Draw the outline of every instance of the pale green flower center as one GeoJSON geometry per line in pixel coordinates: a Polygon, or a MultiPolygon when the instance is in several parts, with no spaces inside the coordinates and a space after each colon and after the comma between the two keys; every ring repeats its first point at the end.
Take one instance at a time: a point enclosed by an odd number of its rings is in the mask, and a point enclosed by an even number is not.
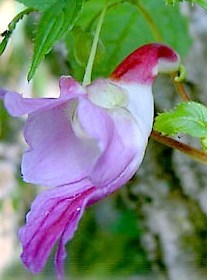
{"type": "Polygon", "coordinates": [[[127,103],[127,91],[123,89],[117,85],[109,81],[102,82],[104,81],[102,79],[99,86],[99,82],[98,80],[96,84],[89,86],[87,90],[89,94],[89,99],[95,104],[99,106],[103,107],[107,109],[111,109],[119,107],[126,107],[127,103]]]}

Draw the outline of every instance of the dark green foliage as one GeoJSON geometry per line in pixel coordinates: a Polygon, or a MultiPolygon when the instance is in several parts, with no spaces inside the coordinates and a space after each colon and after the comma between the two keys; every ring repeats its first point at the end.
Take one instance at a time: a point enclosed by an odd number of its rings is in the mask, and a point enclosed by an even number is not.
{"type": "Polygon", "coordinates": [[[28,75],[28,80],[31,80],[35,72],[41,61],[44,57],[51,49],[56,42],[65,34],[67,30],[71,29],[73,25],[75,20],[79,13],[84,0],[78,0],[80,1],[72,0],[63,0],[56,2],[45,11],[42,16],[38,28],[37,35],[35,41],[35,45],[33,57],[31,66],[28,75]]]}
{"type": "Polygon", "coordinates": [[[35,8],[41,11],[45,11],[46,10],[50,7],[55,3],[59,1],[57,0],[16,0],[19,2],[23,4],[28,7],[35,8]]]}
{"type": "MultiPolygon", "coordinates": [[[[101,59],[101,64],[95,63],[95,70],[94,77],[101,76],[107,76],[124,57],[140,45],[153,41],[162,41],[172,46],[183,56],[187,53],[191,43],[191,40],[188,31],[188,22],[180,13],[178,6],[164,5],[163,0],[152,1],[150,0],[142,1],[134,0],[122,1],[108,0],[108,7],[101,34],[101,46],[99,47],[101,54],[96,56],[96,62],[101,59]]],[[[41,1],[27,0],[18,0],[28,7],[34,9],[41,11],[41,17],[36,32],[34,51],[31,66],[28,75],[28,81],[32,78],[39,65],[44,58],[51,50],[58,41],[61,40],[66,33],[71,30],[74,40],[71,40],[71,34],[66,35],[66,46],[68,53],[69,64],[72,68],[73,74],[78,80],[82,80],[83,70],[86,63],[89,50],[88,38],[82,45],[79,33],[88,34],[93,40],[93,34],[99,15],[105,4],[105,0],[92,0],[88,1],[80,0],[54,0],[50,1],[46,0],[41,1]],[[80,63],[83,57],[84,62],[80,63]]],[[[7,35],[2,43],[3,50],[7,44],[7,35]]]]}
{"type": "MultiPolygon", "coordinates": [[[[101,33],[101,40],[104,46],[105,50],[103,59],[100,64],[95,65],[93,76],[95,78],[99,76],[108,76],[111,72],[122,59],[139,46],[150,42],[158,40],[157,34],[159,32],[163,42],[168,44],[175,48],[182,56],[186,56],[191,44],[191,39],[188,30],[188,21],[180,13],[178,7],[164,6],[162,0],[157,0],[156,2],[147,0],[148,1],[142,1],[142,5],[149,15],[154,24],[154,28],[151,27],[151,22],[149,23],[137,5],[137,1],[110,1],[109,7],[107,11],[101,33]],[[157,29],[157,33],[152,32],[157,29]]],[[[74,53],[81,52],[85,50],[85,44],[78,44],[73,40],[74,36],[74,33],[81,29],[83,31],[92,33],[96,26],[97,21],[104,4],[103,0],[98,1],[90,0],[84,4],[83,9],[73,30],[67,33],[65,40],[68,52],[68,59],[72,68],[72,73],[77,79],[81,81],[83,73],[83,69],[76,61],[74,53]]]]}

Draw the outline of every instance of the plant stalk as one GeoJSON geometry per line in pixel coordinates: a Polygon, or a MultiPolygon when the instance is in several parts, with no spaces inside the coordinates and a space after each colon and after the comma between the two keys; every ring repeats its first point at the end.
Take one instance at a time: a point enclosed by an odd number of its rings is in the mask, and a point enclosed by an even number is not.
{"type": "Polygon", "coordinates": [[[93,42],[92,45],[91,50],[88,61],[85,72],[82,84],[84,86],[91,83],[91,79],[93,66],[96,53],[98,45],[98,41],[100,36],[100,34],[104,19],[107,8],[107,3],[106,3],[100,15],[100,16],[96,29],[93,42]]]}
{"type": "Polygon", "coordinates": [[[174,139],[160,134],[160,133],[153,131],[152,130],[151,136],[152,138],[161,143],[172,148],[174,148],[180,151],[194,159],[204,164],[207,164],[207,153],[205,152],[190,146],[174,139]]]}

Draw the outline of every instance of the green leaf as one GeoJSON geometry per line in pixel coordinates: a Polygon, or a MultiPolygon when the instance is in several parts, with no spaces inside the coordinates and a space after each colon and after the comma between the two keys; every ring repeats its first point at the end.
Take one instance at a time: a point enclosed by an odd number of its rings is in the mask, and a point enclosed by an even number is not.
{"type": "MultiPolygon", "coordinates": [[[[185,0],[165,0],[165,4],[175,5],[176,4],[180,2],[183,2],[185,0]]],[[[192,2],[195,0],[187,0],[186,1],[192,2]]]]}
{"type": "Polygon", "coordinates": [[[6,36],[5,36],[1,42],[0,45],[0,55],[2,55],[4,51],[5,50],[8,43],[9,39],[11,35],[10,34],[6,36]]]}
{"type": "MultiPolygon", "coordinates": [[[[185,0],[185,1],[189,2],[193,5],[195,3],[201,6],[206,9],[207,9],[207,0],[185,0]]],[[[184,0],[165,0],[165,4],[169,4],[174,5],[180,2],[183,2],[184,0]]]]}
{"type": "Polygon", "coordinates": [[[34,11],[34,9],[33,8],[29,8],[25,10],[16,15],[10,23],[9,23],[8,27],[9,28],[0,35],[4,38],[3,39],[0,44],[0,55],[2,55],[2,54],[6,48],[7,45],[12,34],[15,29],[18,22],[22,19],[23,19],[24,15],[28,15],[30,13],[34,11]]]}
{"type": "MultiPolygon", "coordinates": [[[[150,1],[152,0],[146,0],[146,5],[146,7],[150,13],[159,29],[163,39],[163,42],[168,44],[174,48],[181,56],[181,57],[186,55],[191,45],[192,41],[191,37],[189,33],[189,19],[181,14],[179,6],[175,6],[163,5],[163,0],[150,1]]],[[[144,0],[142,0],[143,5],[145,2],[144,0]]]]}
{"type": "Polygon", "coordinates": [[[172,111],[159,114],[155,119],[154,130],[162,133],[168,135],[173,135],[180,132],[183,133],[188,134],[194,137],[202,138],[207,137],[207,107],[199,103],[195,102],[182,102],[172,111]]]}
{"type": "MultiPolygon", "coordinates": [[[[136,48],[143,44],[149,43],[156,40],[153,35],[150,28],[143,15],[137,8],[136,5],[128,2],[107,0],[109,1],[109,8],[107,11],[100,37],[106,50],[103,60],[100,65],[96,65],[96,71],[93,72],[93,78],[100,76],[108,76],[120,61],[136,48]]],[[[163,42],[173,46],[181,56],[186,54],[190,48],[191,42],[190,36],[188,30],[188,22],[186,18],[181,15],[178,7],[174,7],[163,5],[163,0],[158,0],[154,1],[146,0],[141,2],[153,19],[163,38],[163,42]]],[[[98,16],[103,8],[105,0],[90,0],[84,4],[83,10],[79,18],[78,23],[82,30],[93,32],[97,22],[98,16]]],[[[81,81],[79,65],[75,64],[73,56],[71,54],[71,49],[73,48],[71,40],[71,35],[68,35],[67,44],[70,64],[72,64],[73,72],[77,79],[81,81]]],[[[80,48],[84,48],[83,44],[78,47],[80,48]]]]}
{"type": "Polygon", "coordinates": [[[25,6],[37,9],[41,11],[45,11],[46,10],[56,2],[58,2],[58,0],[15,0],[17,1],[25,5],[25,6]]]}
{"type": "Polygon", "coordinates": [[[207,0],[195,0],[195,2],[204,8],[207,9],[207,0]]]}
{"type": "Polygon", "coordinates": [[[34,55],[33,53],[32,63],[28,75],[28,81],[30,81],[34,74],[41,61],[44,57],[51,49],[56,42],[70,29],[71,29],[81,9],[84,0],[63,0],[59,1],[43,13],[38,27],[37,36],[35,40],[34,55]]]}

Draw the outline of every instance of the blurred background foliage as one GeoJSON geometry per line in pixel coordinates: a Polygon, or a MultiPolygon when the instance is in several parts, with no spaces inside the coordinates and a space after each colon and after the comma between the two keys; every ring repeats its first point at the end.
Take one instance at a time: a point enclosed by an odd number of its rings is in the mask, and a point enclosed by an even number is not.
{"type": "MultiPolygon", "coordinates": [[[[143,232],[138,213],[127,204],[120,191],[102,202],[86,211],[76,235],[67,247],[69,254],[66,264],[67,273],[71,275],[73,279],[97,279],[97,277],[105,279],[123,279],[156,279],[156,269],[152,264],[145,251],[141,239],[143,232]]],[[[29,85],[26,79],[31,62],[38,23],[40,19],[40,12],[31,13],[19,22],[9,41],[8,47],[0,58],[0,86],[19,92],[28,97],[51,96],[58,96],[58,80],[61,75],[73,75],[77,80],[82,81],[93,38],[96,23],[105,2],[101,0],[89,0],[84,3],[82,10],[73,27],[54,46],[41,63],[29,85]]],[[[140,45],[153,41],[162,41],[169,44],[178,51],[183,59],[188,54],[192,41],[189,31],[189,19],[182,14],[180,5],[165,5],[163,0],[123,1],[117,1],[109,0],[109,7],[103,25],[93,72],[93,78],[100,76],[107,77],[117,64],[128,54],[140,45]]],[[[23,141],[21,133],[24,119],[14,119],[10,117],[0,102],[0,211],[1,226],[0,233],[0,276],[3,280],[54,279],[52,256],[42,275],[33,276],[25,270],[19,259],[21,249],[17,239],[17,230],[24,222],[24,218],[29,209],[31,201],[40,189],[23,182],[21,178],[20,165],[21,154],[26,145],[23,141]],[[1,167],[6,163],[6,169],[1,167]]],[[[0,30],[3,34],[9,23],[16,14],[24,9],[23,5],[11,0],[0,0],[0,30]]],[[[36,5],[40,5],[41,1],[36,1],[36,5]]]]}

